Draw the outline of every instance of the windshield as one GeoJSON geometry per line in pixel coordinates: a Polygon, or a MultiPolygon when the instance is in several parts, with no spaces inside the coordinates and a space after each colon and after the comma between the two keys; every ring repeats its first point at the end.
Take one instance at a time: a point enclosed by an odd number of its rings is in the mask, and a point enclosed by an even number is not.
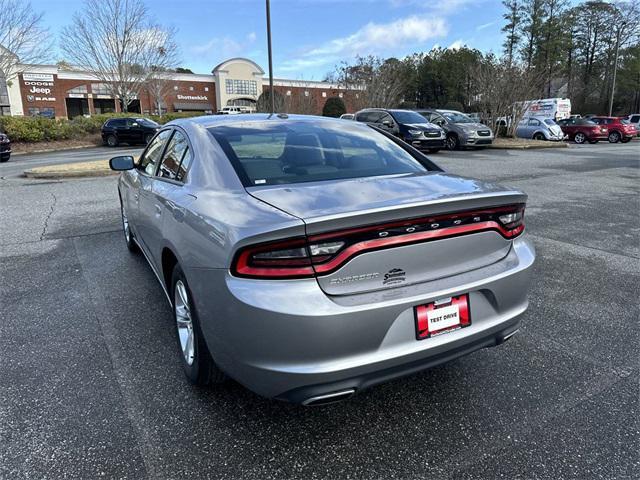
{"type": "Polygon", "coordinates": [[[423,124],[429,122],[423,116],[416,112],[410,111],[392,111],[389,112],[392,116],[398,123],[407,124],[423,124]]]}
{"type": "Polygon", "coordinates": [[[356,123],[340,122],[332,123],[289,120],[285,122],[247,122],[212,127],[208,129],[224,150],[245,186],[283,184],[387,175],[425,172],[427,169],[405,150],[382,134],[369,127],[356,123]]]}
{"type": "Polygon", "coordinates": [[[134,120],[141,125],[152,127],[157,127],[160,125],[159,124],[151,120],[143,118],[138,118],[134,120]]]}
{"type": "Polygon", "coordinates": [[[458,112],[440,112],[447,120],[453,123],[477,123],[473,119],[466,115],[462,113],[458,112]]]}

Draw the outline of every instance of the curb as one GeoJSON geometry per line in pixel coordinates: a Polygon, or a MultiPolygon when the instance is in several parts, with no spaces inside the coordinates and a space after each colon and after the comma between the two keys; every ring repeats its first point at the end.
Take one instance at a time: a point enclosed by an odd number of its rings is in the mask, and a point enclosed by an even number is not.
{"type": "Polygon", "coordinates": [[[557,144],[544,144],[538,145],[497,145],[493,144],[489,146],[490,149],[511,150],[523,150],[542,149],[565,148],[569,147],[568,143],[560,142],[557,144]]]}
{"type": "Polygon", "coordinates": [[[73,150],[84,149],[88,148],[99,147],[100,145],[93,143],[89,144],[79,146],[68,147],[60,149],[47,149],[37,150],[26,152],[14,152],[10,155],[15,156],[34,154],[41,153],[48,153],[61,152],[73,150]]]}
{"type": "Polygon", "coordinates": [[[72,178],[77,178],[100,177],[116,175],[120,173],[109,170],[105,170],[65,171],[37,172],[30,170],[26,170],[23,172],[25,177],[36,179],[49,179],[72,178]]]}

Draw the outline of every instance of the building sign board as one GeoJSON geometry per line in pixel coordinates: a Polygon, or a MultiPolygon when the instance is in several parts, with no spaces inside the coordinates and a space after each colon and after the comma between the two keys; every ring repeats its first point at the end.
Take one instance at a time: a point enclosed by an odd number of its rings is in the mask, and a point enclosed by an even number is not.
{"type": "Polygon", "coordinates": [[[182,100],[201,101],[208,101],[208,97],[204,95],[182,95],[178,94],[177,97],[178,100],[182,100]]]}
{"type": "Polygon", "coordinates": [[[54,82],[54,78],[53,74],[35,73],[23,73],[22,77],[25,82],[54,82]]]}

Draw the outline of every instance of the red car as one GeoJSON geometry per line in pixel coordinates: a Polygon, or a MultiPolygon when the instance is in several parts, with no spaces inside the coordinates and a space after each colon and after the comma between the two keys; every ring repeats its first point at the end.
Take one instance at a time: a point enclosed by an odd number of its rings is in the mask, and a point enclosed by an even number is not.
{"type": "Polygon", "coordinates": [[[607,139],[609,133],[606,126],[597,124],[590,119],[580,118],[570,118],[557,121],[563,132],[569,139],[581,144],[587,141],[590,143],[597,143],[598,141],[607,139]]]}
{"type": "Polygon", "coordinates": [[[608,139],[610,143],[617,143],[619,142],[626,143],[632,140],[637,134],[637,130],[635,125],[631,124],[629,120],[625,118],[613,117],[592,117],[591,120],[600,125],[608,127],[608,139]]]}

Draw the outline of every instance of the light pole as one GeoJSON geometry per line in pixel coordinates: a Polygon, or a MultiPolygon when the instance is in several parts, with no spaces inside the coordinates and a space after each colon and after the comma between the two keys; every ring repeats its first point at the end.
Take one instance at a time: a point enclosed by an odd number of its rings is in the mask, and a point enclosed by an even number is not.
{"type": "Polygon", "coordinates": [[[270,89],[269,94],[270,98],[271,114],[275,114],[275,98],[273,88],[273,79],[272,56],[271,29],[270,14],[270,0],[266,0],[266,13],[267,29],[268,51],[269,80],[269,87],[270,89]]]}

